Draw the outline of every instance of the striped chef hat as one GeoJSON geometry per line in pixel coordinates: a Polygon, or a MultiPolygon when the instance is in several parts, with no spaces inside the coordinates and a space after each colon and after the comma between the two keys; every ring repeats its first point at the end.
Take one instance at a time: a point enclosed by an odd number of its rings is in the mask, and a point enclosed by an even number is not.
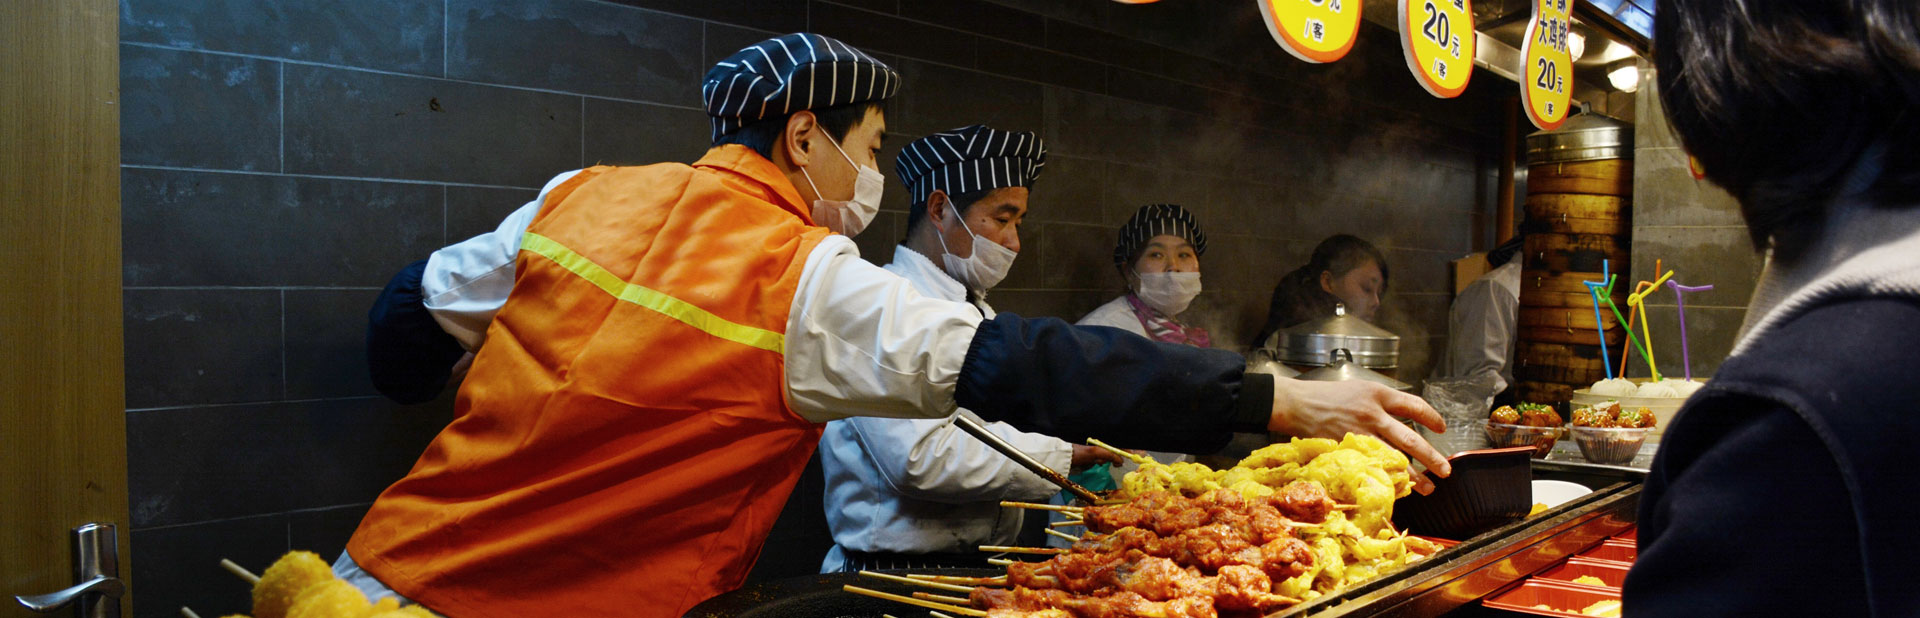
{"type": "Polygon", "coordinates": [[[924,204],[934,190],[950,195],[1013,186],[1030,187],[1045,164],[1046,150],[1042,139],[1034,133],[996,130],[983,125],[973,125],[936,133],[908,144],[896,158],[896,171],[909,191],[913,204],[924,204]]]}
{"type": "Polygon", "coordinates": [[[840,41],[817,34],[797,33],[779,36],[745,48],[716,64],[705,76],[702,91],[714,141],[756,121],[801,111],[889,99],[898,91],[901,81],[898,73],[879,60],[840,41]]]}
{"type": "Polygon", "coordinates": [[[1129,260],[1144,248],[1152,238],[1161,235],[1171,235],[1185,238],[1193,247],[1196,255],[1204,255],[1207,247],[1206,237],[1200,230],[1193,215],[1181,206],[1170,204],[1154,204],[1141,207],[1119,230],[1118,241],[1113,256],[1115,264],[1125,268],[1129,260]]]}

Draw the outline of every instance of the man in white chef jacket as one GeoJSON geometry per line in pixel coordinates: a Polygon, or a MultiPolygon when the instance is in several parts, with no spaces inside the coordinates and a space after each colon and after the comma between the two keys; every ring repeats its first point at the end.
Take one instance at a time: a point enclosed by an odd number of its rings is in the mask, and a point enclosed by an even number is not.
{"type": "MultiPolygon", "coordinates": [[[[822,572],[987,565],[977,545],[1012,545],[1022,525],[1023,510],[998,506],[999,500],[1042,501],[1060,489],[955,426],[952,417],[938,419],[849,418],[828,423],[819,450],[826,481],[825,513],[836,544],[822,563],[822,572]]],[[[1046,152],[1040,136],[975,125],[937,133],[909,144],[896,159],[896,168],[912,199],[907,235],[885,269],[910,281],[921,295],[973,305],[985,320],[996,315],[984,297],[1006,275],[1020,248],[1018,229],[1028,207],[1029,189],[1044,165],[1046,152]]],[[[1063,471],[1118,458],[1104,451],[1039,434],[1022,432],[1002,422],[987,423],[961,408],[954,415],[967,415],[1050,468],[1063,471]]]]}

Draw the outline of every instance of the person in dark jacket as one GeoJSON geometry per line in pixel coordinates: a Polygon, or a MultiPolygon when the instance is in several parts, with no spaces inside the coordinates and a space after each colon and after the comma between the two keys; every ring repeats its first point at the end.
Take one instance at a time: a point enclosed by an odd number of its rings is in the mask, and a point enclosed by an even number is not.
{"type": "Polygon", "coordinates": [[[1908,0],[1802,0],[1791,2],[1660,0],[1655,44],[1659,94],[1676,132],[1707,178],[1737,198],[1756,247],[1769,255],[1733,354],[1677,415],[1647,478],[1639,515],[1639,555],[1623,587],[1625,615],[1639,617],[1712,615],[1920,616],[1920,529],[1911,521],[1920,508],[1911,455],[1920,420],[1920,267],[1920,115],[1920,6],[1908,0]]]}

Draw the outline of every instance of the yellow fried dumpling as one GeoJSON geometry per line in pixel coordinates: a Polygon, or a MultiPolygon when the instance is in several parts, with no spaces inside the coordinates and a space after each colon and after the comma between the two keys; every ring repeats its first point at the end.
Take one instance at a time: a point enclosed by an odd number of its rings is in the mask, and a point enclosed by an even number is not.
{"type": "Polygon", "coordinates": [[[313,586],[301,593],[287,613],[287,618],[367,618],[374,613],[374,607],[357,587],[343,580],[331,579],[313,586]]]}
{"type": "Polygon", "coordinates": [[[378,613],[369,618],[442,618],[436,614],[419,605],[409,605],[395,610],[378,613]]]}
{"type": "Polygon", "coordinates": [[[315,553],[304,551],[293,551],[284,555],[263,572],[252,590],[253,614],[254,618],[285,618],[296,598],[310,586],[335,579],[330,566],[315,553]]]}

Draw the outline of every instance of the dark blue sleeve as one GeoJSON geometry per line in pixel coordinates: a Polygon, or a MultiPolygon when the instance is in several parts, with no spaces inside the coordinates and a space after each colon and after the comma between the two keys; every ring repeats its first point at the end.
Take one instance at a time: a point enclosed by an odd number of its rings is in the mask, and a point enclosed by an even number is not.
{"type": "Polygon", "coordinates": [[[408,265],[395,275],[376,300],[369,313],[367,336],[367,357],[371,380],[378,391],[396,402],[411,404],[430,401],[444,390],[451,376],[451,369],[465,352],[461,345],[435,321],[424,305],[420,284],[426,261],[422,260],[408,265]]]}
{"type": "Polygon", "coordinates": [[[1272,407],[1273,381],[1270,375],[1244,373],[1245,359],[1231,352],[1156,342],[1121,329],[1072,325],[1055,318],[1026,319],[1004,312],[991,320],[982,322],[969,347],[956,390],[957,403],[989,420],[1003,421],[1025,430],[1077,442],[1091,436],[1123,447],[1190,453],[1212,453],[1225,446],[1233,431],[1264,432],[1272,407]]]}
{"type": "Polygon", "coordinates": [[[1716,397],[1688,407],[1666,437],[1645,485],[1638,520],[1638,556],[1625,581],[1623,615],[1648,618],[1706,616],[1869,615],[1859,533],[1846,482],[1832,455],[1812,429],[1792,412],[1765,400],[1740,397],[1716,397]]]}

